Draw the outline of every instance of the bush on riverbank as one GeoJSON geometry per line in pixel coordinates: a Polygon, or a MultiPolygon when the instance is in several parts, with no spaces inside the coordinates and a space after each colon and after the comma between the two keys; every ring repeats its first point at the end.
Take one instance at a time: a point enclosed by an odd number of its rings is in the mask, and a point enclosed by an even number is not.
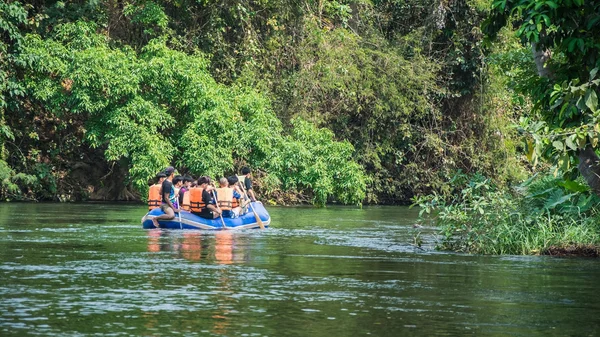
{"type": "Polygon", "coordinates": [[[421,222],[432,222],[440,227],[438,249],[481,254],[542,254],[552,249],[558,249],[576,246],[596,246],[600,244],[600,209],[597,205],[599,198],[589,191],[588,187],[577,181],[566,181],[555,178],[551,175],[537,175],[514,188],[499,188],[489,179],[480,175],[469,176],[458,173],[450,183],[452,192],[447,195],[434,194],[413,200],[422,208],[420,218],[421,222]]]}

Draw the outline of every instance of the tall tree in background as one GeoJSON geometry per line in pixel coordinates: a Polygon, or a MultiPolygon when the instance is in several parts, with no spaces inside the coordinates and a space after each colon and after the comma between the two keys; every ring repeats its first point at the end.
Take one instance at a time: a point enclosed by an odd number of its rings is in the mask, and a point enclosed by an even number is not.
{"type": "Polygon", "coordinates": [[[512,24],[524,45],[531,46],[538,71],[538,77],[520,86],[531,98],[535,104],[532,119],[524,119],[523,126],[528,133],[527,148],[529,157],[535,164],[539,158],[550,158],[556,165],[555,174],[563,173],[568,180],[574,176],[574,168],[577,167],[594,192],[600,195],[600,170],[599,159],[595,151],[598,147],[600,127],[599,123],[600,111],[598,104],[598,95],[600,80],[596,77],[600,64],[600,2],[579,0],[498,0],[493,2],[493,8],[488,19],[484,22],[483,29],[488,37],[493,39],[503,27],[512,24]]]}

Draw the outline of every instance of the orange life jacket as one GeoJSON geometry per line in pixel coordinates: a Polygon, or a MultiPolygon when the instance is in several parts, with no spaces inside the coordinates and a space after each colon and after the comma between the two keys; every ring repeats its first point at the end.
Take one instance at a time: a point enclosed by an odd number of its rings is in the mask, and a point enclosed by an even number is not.
{"type": "Polygon", "coordinates": [[[200,213],[206,206],[202,199],[202,195],[203,189],[199,187],[194,187],[189,190],[189,199],[190,211],[196,213],[200,213]]]}
{"type": "Polygon", "coordinates": [[[190,191],[188,190],[184,192],[181,207],[183,210],[190,211],[191,207],[190,206],[190,191]]]}
{"type": "Polygon", "coordinates": [[[149,187],[148,204],[149,210],[152,210],[156,208],[159,208],[162,200],[160,193],[161,188],[161,184],[155,184],[149,187]]]}
{"type": "Polygon", "coordinates": [[[218,201],[219,207],[223,210],[231,210],[232,208],[233,196],[233,188],[225,187],[227,188],[217,188],[216,190],[218,201]]]}
{"type": "Polygon", "coordinates": [[[232,200],[232,206],[231,204],[232,209],[236,208],[240,206],[239,203],[238,199],[234,197],[232,200]]]}

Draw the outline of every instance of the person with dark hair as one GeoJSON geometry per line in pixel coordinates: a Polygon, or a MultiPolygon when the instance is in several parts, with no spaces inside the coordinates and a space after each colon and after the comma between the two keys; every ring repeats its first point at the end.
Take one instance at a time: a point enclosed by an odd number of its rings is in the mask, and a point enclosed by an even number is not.
{"type": "Polygon", "coordinates": [[[183,177],[183,186],[180,188],[179,193],[179,204],[180,208],[184,209],[189,211],[189,194],[186,198],[186,193],[190,194],[189,193],[193,179],[189,176],[187,176],[187,175],[183,177]]]}
{"type": "Polygon", "coordinates": [[[170,220],[175,217],[175,213],[180,211],[174,205],[176,200],[175,191],[172,181],[174,177],[175,170],[171,165],[165,169],[165,173],[167,176],[166,180],[163,181],[161,191],[162,202],[160,208],[165,214],[160,215],[151,219],[155,227],[159,227],[158,220],[170,220]]]}
{"type": "Polygon", "coordinates": [[[232,218],[238,217],[240,213],[240,209],[238,200],[240,200],[241,196],[234,188],[229,186],[228,179],[223,177],[219,180],[220,187],[215,191],[217,192],[218,204],[222,212],[223,217],[232,218]]]}
{"type": "Polygon", "coordinates": [[[239,175],[239,180],[242,185],[242,190],[244,190],[249,198],[252,200],[250,201],[256,202],[257,200],[254,192],[252,186],[251,176],[251,172],[250,168],[246,167],[243,167],[241,171],[242,175],[240,177],[239,175]]]}
{"type": "Polygon", "coordinates": [[[181,208],[180,195],[181,197],[182,193],[180,194],[182,186],[184,181],[184,177],[180,175],[178,175],[174,177],[173,182],[175,193],[176,198],[175,199],[174,205],[179,209],[181,208]]]}
{"type": "Polygon", "coordinates": [[[161,191],[162,183],[166,178],[166,174],[163,172],[161,172],[156,175],[156,177],[158,181],[157,183],[150,186],[148,194],[148,204],[149,210],[155,209],[160,207],[161,199],[161,191]]]}
{"type": "Polygon", "coordinates": [[[194,190],[190,197],[190,202],[192,209],[192,213],[204,218],[209,219],[214,219],[219,217],[222,213],[219,207],[215,203],[210,192],[214,190],[214,186],[211,186],[211,179],[207,176],[203,176],[198,179],[198,186],[191,190],[194,190]]]}

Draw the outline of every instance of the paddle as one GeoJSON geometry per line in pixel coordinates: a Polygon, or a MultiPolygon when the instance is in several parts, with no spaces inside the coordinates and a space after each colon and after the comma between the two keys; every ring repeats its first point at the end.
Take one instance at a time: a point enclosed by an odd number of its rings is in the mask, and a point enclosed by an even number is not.
{"type": "MultiPolygon", "coordinates": [[[[218,200],[217,198],[214,190],[212,190],[213,198],[215,199],[215,203],[217,206],[218,208],[218,200]]],[[[224,220],[222,216],[222,213],[219,214],[219,215],[222,222],[223,228],[226,229],[227,229],[227,225],[226,227],[224,220]]]]}
{"type": "Polygon", "coordinates": [[[181,208],[178,213],[180,225],[180,229],[184,229],[182,227],[181,212],[181,208]]]}
{"type": "MultiPolygon", "coordinates": [[[[265,226],[252,205],[252,203],[250,200],[249,205],[253,213],[258,224],[261,229],[265,229],[265,226]]],[[[244,194],[246,200],[248,200],[249,199],[247,195],[246,191],[242,183],[240,183],[240,187],[241,187],[244,194]]]]}

